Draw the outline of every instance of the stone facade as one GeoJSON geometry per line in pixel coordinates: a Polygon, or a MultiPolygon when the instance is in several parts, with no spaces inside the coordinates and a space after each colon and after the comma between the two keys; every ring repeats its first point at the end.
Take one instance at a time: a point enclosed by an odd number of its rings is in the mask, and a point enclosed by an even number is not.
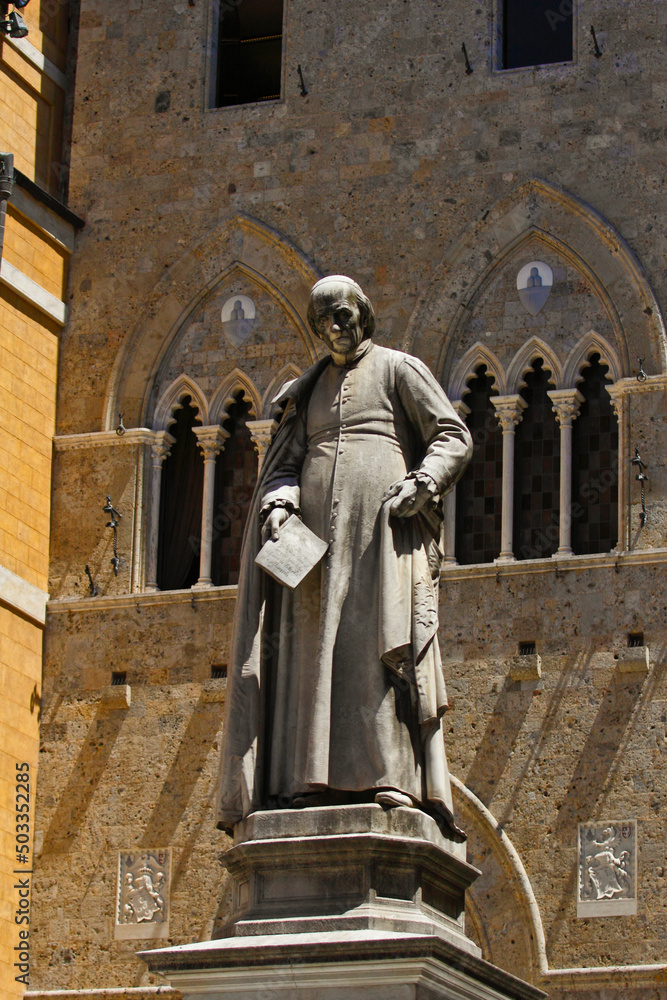
{"type": "Polygon", "coordinates": [[[78,238],[69,281],[70,321],[62,341],[54,478],[49,619],[45,637],[44,718],[38,825],[42,837],[35,886],[33,990],[149,985],[135,942],[113,938],[119,853],[171,850],[169,942],[205,940],[228,920],[231,900],[218,857],[228,842],[214,826],[214,790],[225,682],[210,671],[226,663],[234,601],[233,587],[147,593],[159,517],[159,481],[153,460],[179,404],[190,397],[204,426],[220,424],[237,392],[250,403],[252,420],[268,420],[273,389],[319,355],[304,318],[310,285],[321,273],[346,272],[360,282],[376,306],[379,343],[421,356],[456,402],[481,363],[493,375],[498,396],[516,397],[537,357],[551,374],[550,391],[574,391],[593,353],[605,363],[618,421],[619,544],[613,552],[461,566],[449,561],[441,576],[441,641],[451,705],[445,726],[458,817],[469,832],[469,860],[485,873],[468,892],[468,930],[488,959],[556,996],[656,1000],[666,980],[664,894],[665,608],[664,573],[667,551],[665,236],[659,223],[664,173],[665,3],[577,3],[573,63],[499,71],[494,43],[500,4],[426,0],[286,5],[281,101],[215,110],[206,106],[214,1],[133,3],[121,12],[99,0],[82,0],[70,200],[87,225],[78,238]],[[637,915],[577,917],[579,824],[612,824],[637,821],[637,915]],[[547,303],[534,317],[520,304],[515,276],[533,259],[549,264],[555,281],[547,303]],[[238,294],[256,304],[255,326],[238,348],[225,335],[219,311],[238,294]],[[101,510],[107,493],[123,516],[118,532],[119,572],[112,572],[113,538],[101,510]],[[648,467],[643,520],[635,447],[648,467]],[[530,669],[516,666],[520,642],[532,648],[530,669]],[[113,695],[112,673],[123,677],[131,692],[113,695]],[[629,641],[648,648],[643,657],[626,657],[629,641]],[[589,30],[592,23],[603,54],[596,59],[589,30]],[[308,94],[301,97],[297,63],[302,69],[308,94]],[[90,597],[87,564],[99,593],[90,597]],[[465,73],[464,41],[473,72],[465,73]]]}

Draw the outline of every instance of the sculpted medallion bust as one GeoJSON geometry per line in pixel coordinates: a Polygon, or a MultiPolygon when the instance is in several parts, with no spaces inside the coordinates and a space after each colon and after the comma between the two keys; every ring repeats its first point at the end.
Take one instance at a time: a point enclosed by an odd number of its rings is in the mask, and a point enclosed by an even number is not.
{"type": "Polygon", "coordinates": [[[274,403],[283,411],[261,471],[246,525],[230,664],[225,737],[221,765],[220,826],[228,830],[254,810],[378,801],[383,807],[410,806],[425,810],[456,832],[441,724],[447,701],[437,636],[437,610],[442,498],[462,475],[472,450],[470,435],[428,368],[415,357],[373,344],[375,318],[370,302],[356,282],[342,275],[320,279],[312,289],[307,319],[330,353],[281,390],[274,403]],[[275,538],[292,512],[329,546],[324,558],[293,591],[280,587],[257,567],[254,560],[265,538],[275,538]]]}

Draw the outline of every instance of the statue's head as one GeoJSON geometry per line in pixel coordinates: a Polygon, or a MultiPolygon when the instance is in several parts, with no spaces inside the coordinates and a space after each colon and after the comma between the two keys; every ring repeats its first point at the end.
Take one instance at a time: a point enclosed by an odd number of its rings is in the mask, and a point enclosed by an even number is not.
{"type": "Polygon", "coordinates": [[[375,328],[375,315],[370,301],[356,282],[351,278],[340,275],[332,275],[319,280],[312,288],[308,309],[308,321],[313,333],[321,339],[332,353],[347,356],[352,354],[363,340],[371,337],[375,328]]]}

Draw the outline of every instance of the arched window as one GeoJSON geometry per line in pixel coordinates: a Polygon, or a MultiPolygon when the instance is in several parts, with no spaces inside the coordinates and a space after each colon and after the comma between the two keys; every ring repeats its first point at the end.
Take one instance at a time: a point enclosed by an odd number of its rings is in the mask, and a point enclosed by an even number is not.
{"type": "Polygon", "coordinates": [[[618,424],[606,387],[608,367],[602,364],[598,353],[591,355],[589,366],[584,370],[584,377],[578,388],[585,399],[573,426],[572,513],[572,547],[575,554],[586,554],[610,551],[618,542],[618,424]]]}
{"type": "Polygon", "coordinates": [[[464,401],[470,412],[465,420],[472,435],[474,448],[472,459],[457,487],[456,514],[456,556],[459,563],[468,564],[491,562],[499,555],[501,545],[502,495],[502,434],[491,399],[492,394],[497,394],[492,376],[488,375],[486,365],[480,365],[469,382],[464,401]]]}
{"type": "Polygon", "coordinates": [[[230,435],[216,461],[216,469],[212,556],[212,580],[214,585],[234,584],[238,582],[242,536],[252,495],[257,478],[257,454],[246,423],[252,407],[239,391],[229,409],[224,426],[230,435]]]}
{"type": "Polygon", "coordinates": [[[161,485],[157,572],[159,590],[185,589],[197,582],[199,571],[203,486],[203,462],[193,427],[201,422],[190,396],[185,396],[175,414],[175,422],[168,430],[175,440],[165,461],[161,485]]]}
{"type": "Polygon", "coordinates": [[[516,429],[515,463],[514,538],[514,553],[517,559],[543,558],[553,555],[559,546],[560,434],[551,400],[547,394],[549,387],[549,373],[545,370],[542,359],[537,359],[525,379],[526,384],[520,393],[528,405],[516,429]]]}

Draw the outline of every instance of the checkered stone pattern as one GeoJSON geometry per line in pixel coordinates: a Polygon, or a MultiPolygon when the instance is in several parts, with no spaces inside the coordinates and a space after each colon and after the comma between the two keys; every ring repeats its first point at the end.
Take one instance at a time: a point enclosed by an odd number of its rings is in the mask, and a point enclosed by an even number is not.
{"type": "Polygon", "coordinates": [[[583,381],[578,387],[585,399],[573,427],[573,441],[572,546],[575,554],[607,552],[614,548],[618,540],[618,422],[605,386],[608,368],[600,363],[600,355],[593,355],[590,366],[585,369],[583,381]]]}
{"type": "Polygon", "coordinates": [[[462,564],[488,563],[498,556],[501,547],[502,485],[502,432],[489,397],[495,391],[492,378],[486,372],[485,366],[480,366],[470,384],[464,401],[471,411],[466,421],[473,438],[474,451],[471,461],[457,487],[456,558],[462,564]]]}
{"type": "Polygon", "coordinates": [[[525,377],[526,384],[521,393],[528,405],[516,429],[514,519],[514,554],[518,560],[550,557],[558,549],[559,521],[560,431],[547,391],[551,388],[548,381],[550,376],[539,358],[525,377]]]}
{"type": "Polygon", "coordinates": [[[212,577],[214,585],[236,584],[238,580],[242,539],[250,503],[257,478],[257,455],[247,425],[250,407],[240,393],[236,401],[229,409],[229,416],[224,425],[230,436],[216,462],[216,478],[213,525],[212,577]]]}

